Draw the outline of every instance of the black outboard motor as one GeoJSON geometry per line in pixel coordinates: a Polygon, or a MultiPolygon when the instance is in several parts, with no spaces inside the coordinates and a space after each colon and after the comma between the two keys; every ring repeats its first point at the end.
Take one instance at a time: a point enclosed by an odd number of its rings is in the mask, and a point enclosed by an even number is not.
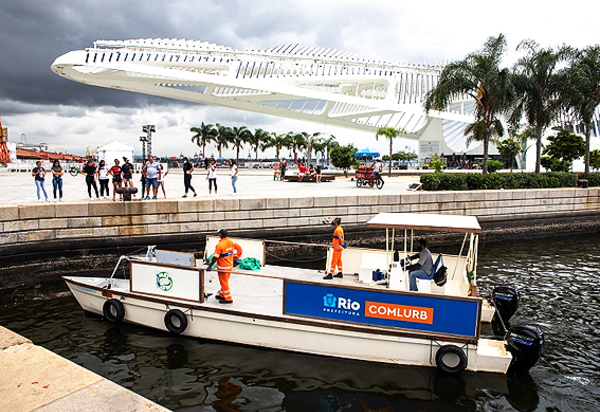
{"type": "Polygon", "coordinates": [[[510,320],[518,308],[519,302],[519,294],[517,290],[514,286],[499,286],[494,288],[490,294],[489,299],[493,307],[495,307],[496,311],[492,320],[492,326],[494,334],[499,336],[503,336],[510,325],[510,320]]]}
{"type": "Polygon", "coordinates": [[[506,348],[511,354],[513,358],[509,366],[507,373],[508,375],[517,376],[526,374],[529,370],[538,360],[543,350],[543,345],[544,339],[543,332],[539,327],[531,325],[515,325],[510,327],[506,336],[506,348]]]}

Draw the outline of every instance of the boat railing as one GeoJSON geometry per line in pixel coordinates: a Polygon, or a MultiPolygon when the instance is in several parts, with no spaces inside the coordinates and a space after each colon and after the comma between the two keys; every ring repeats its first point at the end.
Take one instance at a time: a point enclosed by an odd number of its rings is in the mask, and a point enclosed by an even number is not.
{"type": "Polygon", "coordinates": [[[143,249],[139,249],[131,253],[124,255],[120,256],[111,274],[107,288],[113,288],[114,284],[114,279],[117,272],[119,268],[123,262],[130,262],[132,258],[136,257],[137,258],[141,257],[148,260],[153,260],[151,259],[157,255],[155,251],[156,245],[147,246],[145,255],[138,255],[143,249]]]}

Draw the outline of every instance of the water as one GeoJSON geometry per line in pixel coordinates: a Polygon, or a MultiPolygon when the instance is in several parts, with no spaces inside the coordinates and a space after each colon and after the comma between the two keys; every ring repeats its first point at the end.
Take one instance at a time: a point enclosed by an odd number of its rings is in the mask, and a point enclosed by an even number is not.
{"type": "Polygon", "coordinates": [[[465,373],[458,377],[447,377],[439,374],[436,369],[375,364],[246,347],[174,336],[161,332],[126,324],[112,325],[97,316],[84,313],[61,281],[4,292],[0,306],[0,324],[25,336],[34,342],[172,410],[183,411],[317,411],[321,412],[338,411],[595,411],[600,410],[600,367],[599,322],[600,235],[590,236],[571,236],[480,245],[479,286],[482,293],[496,285],[515,284],[521,292],[522,300],[514,322],[536,323],[544,329],[546,339],[544,354],[527,379],[512,380],[502,375],[465,373]]]}

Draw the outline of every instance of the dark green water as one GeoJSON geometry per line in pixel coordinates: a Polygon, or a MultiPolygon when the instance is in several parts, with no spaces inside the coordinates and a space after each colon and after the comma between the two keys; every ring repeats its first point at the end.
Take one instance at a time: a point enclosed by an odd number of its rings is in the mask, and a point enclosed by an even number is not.
{"type": "Polygon", "coordinates": [[[600,236],[568,236],[481,245],[479,264],[480,296],[496,285],[515,284],[521,292],[521,305],[512,323],[527,322],[542,326],[546,339],[544,354],[528,378],[515,380],[493,374],[463,373],[459,378],[439,375],[436,369],[374,364],[245,347],[180,337],[126,324],[112,325],[95,316],[84,313],[62,283],[53,283],[2,292],[0,307],[0,324],[81,365],[170,409],[181,411],[348,411],[600,411],[600,286],[600,236]]]}

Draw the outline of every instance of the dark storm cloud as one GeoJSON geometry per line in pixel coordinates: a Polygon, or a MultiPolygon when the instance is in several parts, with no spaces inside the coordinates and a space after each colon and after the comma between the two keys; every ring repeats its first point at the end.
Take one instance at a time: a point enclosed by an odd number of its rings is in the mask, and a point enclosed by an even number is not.
{"type": "Polygon", "coordinates": [[[339,12],[326,7],[319,9],[297,2],[283,4],[279,2],[218,1],[214,0],[162,2],[135,0],[125,2],[118,0],[5,0],[0,3],[0,95],[3,113],[9,115],[19,113],[19,106],[5,103],[10,101],[28,105],[68,105],[92,108],[104,106],[127,107],[168,106],[175,103],[171,100],[145,95],[90,86],[64,79],[51,72],[50,67],[55,58],[69,51],[90,47],[95,40],[157,37],[199,39],[240,49],[257,49],[298,42],[304,46],[316,46],[320,44],[339,49],[343,47],[343,36],[337,22],[344,23],[351,18],[344,14],[332,20],[332,14],[339,12]]]}
{"type": "MultiPolygon", "coordinates": [[[[3,101],[9,100],[29,104],[54,105],[78,105],[90,107],[109,105],[120,107],[143,107],[149,105],[165,105],[172,102],[166,99],[88,86],[63,79],[51,72],[50,67],[55,58],[69,51],[90,47],[95,39],[122,39],[148,37],[172,37],[205,38],[211,41],[210,33],[220,33],[219,27],[213,30],[212,26],[218,24],[213,14],[220,11],[221,6],[206,1],[202,3],[202,10],[196,6],[197,2],[168,4],[143,1],[61,1],[6,0],[0,3],[0,15],[2,19],[0,26],[0,95],[3,101]]],[[[9,115],[12,105],[2,108],[9,115]]]]}

